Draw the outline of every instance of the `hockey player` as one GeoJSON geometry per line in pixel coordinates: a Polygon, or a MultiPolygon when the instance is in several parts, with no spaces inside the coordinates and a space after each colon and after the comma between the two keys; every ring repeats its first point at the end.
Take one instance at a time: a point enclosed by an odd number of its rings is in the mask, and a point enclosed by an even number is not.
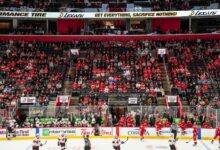
{"type": "Polygon", "coordinates": [[[145,117],[141,122],[141,124],[142,124],[146,127],[148,127],[148,121],[145,117]]]}
{"type": "Polygon", "coordinates": [[[169,142],[170,150],[176,150],[176,148],[175,144],[176,140],[174,139],[174,135],[171,135],[171,136],[168,142],[169,142]]]}
{"type": "Polygon", "coordinates": [[[91,143],[89,137],[89,135],[83,135],[84,141],[85,143],[84,150],[91,150],[91,143]]]}
{"type": "Polygon", "coordinates": [[[220,123],[216,129],[215,134],[215,135],[212,140],[211,143],[213,144],[215,139],[218,138],[219,138],[219,145],[220,143],[220,123]]]}
{"type": "Polygon", "coordinates": [[[185,135],[186,131],[185,131],[187,126],[184,120],[183,119],[178,123],[180,124],[178,124],[181,129],[182,130],[181,135],[185,135]]]}
{"type": "Polygon", "coordinates": [[[32,146],[32,150],[39,150],[39,147],[44,145],[41,143],[41,140],[39,135],[38,133],[33,141],[32,146]]]}
{"type": "Polygon", "coordinates": [[[175,124],[177,123],[173,123],[171,126],[170,131],[171,129],[171,133],[173,133],[175,141],[176,139],[177,141],[176,136],[177,138],[178,126],[175,124]]]}
{"type": "Polygon", "coordinates": [[[134,125],[134,121],[132,115],[129,115],[127,119],[127,127],[133,127],[134,125]]]}
{"type": "Polygon", "coordinates": [[[194,145],[192,146],[196,146],[197,144],[198,130],[198,128],[196,124],[194,124],[193,129],[193,137],[194,145]]]}
{"type": "Polygon", "coordinates": [[[66,144],[67,140],[66,136],[62,133],[60,137],[58,139],[58,146],[62,147],[61,148],[61,150],[65,150],[66,148],[66,144]]]}
{"type": "Polygon", "coordinates": [[[94,128],[94,136],[100,136],[100,131],[98,123],[94,128]]]}
{"type": "Polygon", "coordinates": [[[144,139],[144,135],[146,131],[144,124],[141,124],[140,127],[140,140],[142,141],[144,139]]]}
{"type": "Polygon", "coordinates": [[[81,121],[82,127],[88,127],[88,122],[85,118],[81,121]]]}
{"type": "Polygon", "coordinates": [[[118,125],[120,127],[124,127],[126,124],[126,117],[123,115],[122,115],[119,120],[118,125]]]}
{"type": "Polygon", "coordinates": [[[163,126],[163,124],[162,117],[158,120],[157,120],[155,124],[156,124],[156,133],[158,137],[163,126]]]}
{"type": "Polygon", "coordinates": [[[113,149],[116,150],[120,150],[120,145],[123,144],[124,144],[124,142],[120,140],[118,136],[115,136],[115,137],[112,142],[113,146],[113,149]]]}

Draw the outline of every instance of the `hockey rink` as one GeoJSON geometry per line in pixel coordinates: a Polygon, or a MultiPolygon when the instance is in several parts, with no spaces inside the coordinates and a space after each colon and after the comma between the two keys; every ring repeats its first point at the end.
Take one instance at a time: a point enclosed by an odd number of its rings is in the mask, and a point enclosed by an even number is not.
{"type": "MultiPolygon", "coordinates": [[[[121,146],[121,150],[169,150],[168,140],[166,139],[143,139],[145,140],[141,141],[138,139],[129,139],[126,143],[121,146]]],[[[188,142],[190,143],[185,143],[190,140],[178,140],[176,144],[177,148],[177,150],[220,150],[219,146],[218,141],[215,141],[212,145],[210,141],[202,140],[198,140],[198,144],[197,146],[193,146],[193,141],[188,142]]],[[[0,149],[3,150],[8,150],[12,149],[19,150],[32,150],[32,141],[30,140],[14,140],[10,141],[0,141],[0,149]]],[[[112,145],[112,139],[91,139],[92,149],[93,150],[113,150],[112,145]]],[[[84,143],[83,139],[68,139],[67,144],[66,150],[84,150],[84,143]]],[[[50,140],[52,139],[48,140],[46,144],[39,149],[41,150],[60,150],[60,147],[57,146],[57,140],[50,140]]],[[[42,139],[42,143],[46,142],[42,139]]],[[[124,140],[123,138],[122,141],[124,140]]]]}

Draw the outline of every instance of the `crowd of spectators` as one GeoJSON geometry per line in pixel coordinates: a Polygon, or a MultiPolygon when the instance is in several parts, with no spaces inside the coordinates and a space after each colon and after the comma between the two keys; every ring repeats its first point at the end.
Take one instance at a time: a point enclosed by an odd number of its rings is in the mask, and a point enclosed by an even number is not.
{"type": "Polygon", "coordinates": [[[171,71],[172,85],[171,90],[172,88],[172,94],[179,94],[182,98],[187,100],[189,105],[193,106],[197,105],[202,107],[205,106],[210,106],[210,102],[217,100],[219,91],[220,90],[218,82],[219,82],[219,77],[218,79],[219,73],[219,41],[212,40],[208,41],[194,40],[196,41],[185,41],[169,45],[173,51],[173,56],[169,60],[169,66],[171,71]]]}
{"type": "Polygon", "coordinates": [[[219,86],[219,68],[220,64],[219,45],[219,40],[209,40],[203,41],[199,40],[183,40],[179,41],[175,40],[165,41],[139,41],[117,42],[113,40],[106,42],[83,41],[79,42],[42,42],[6,41],[1,41],[0,52],[1,52],[0,59],[0,78],[0,101],[4,109],[5,106],[15,105],[20,97],[34,95],[42,105],[47,104],[50,96],[55,96],[61,93],[63,82],[66,72],[66,68],[70,63],[65,52],[72,48],[80,48],[79,57],[75,59],[71,66],[75,69],[70,78],[72,82],[72,90],[81,94],[78,104],[80,114],[65,114],[67,119],[45,119],[32,119],[28,118],[22,125],[23,126],[55,127],[60,126],[93,126],[97,123],[101,126],[127,126],[127,120],[131,126],[139,126],[141,120],[146,119],[150,127],[155,125],[155,120],[162,117],[166,127],[175,120],[182,119],[187,123],[192,124],[195,122],[203,127],[214,126],[215,117],[212,113],[208,115],[203,111],[197,112],[190,112],[183,116],[176,116],[172,114],[160,113],[154,111],[145,113],[129,111],[124,114],[113,114],[108,111],[108,101],[104,97],[105,95],[114,94],[122,95],[136,93],[145,94],[154,97],[163,97],[165,94],[162,82],[160,64],[160,59],[157,58],[156,51],[157,47],[166,47],[168,51],[167,63],[168,65],[167,71],[170,72],[171,86],[171,94],[175,94],[180,95],[181,100],[187,100],[189,105],[194,109],[209,108],[213,107],[213,101],[218,98],[219,86]],[[176,119],[172,118],[180,117],[176,119]]]}
{"type": "Polygon", "coordinates": [[[59,11],[59,7],[62,5],[57,5],[53,3],[50,3],[49,0],[0,0],[0,10],[3,11],[17,11],[28,12],[33,12],[52,11],[59,11]]]}
{"type": "Polygon", "coordinates": [[[58,43],[29,42],[19,41],[15,41],[11,40],[9,41],[1,41],[0,47],[1,51],[0,62],[1,62],[0,69],[0,100],[2,109],[7,107],[16,105],[19,101],[21,97],[29,97],[33,96],[37,98],[37,104],[43,105],[47,105],[51,96],[55,96],[59,94],[62,90],[63,82],[65,76],[66,68],[68,65],[68,60],[64,57],[63,52],[63,46],[58,43]]]}
{"type": "Polygon", "coordinates": [[[86,52],[87,57],[84,59],[78,59],[77,63],[75,64],[76,68],[75,73],[73,77],[73,82],[72,86],[73,90],[86,91],[96,93],[102,93],[106,94],[111,93],[144,93],[155,96],[159,92],[164,96],[161,78],[161,72],[157,58],[153,56],[151,52],[146,48],[141,49],[141,42],[140,45],[135,45],[139,43],[132,41],[126,43],[110,42],[91,42],[86,44],[85,47],[87,47],[86,52]]]}

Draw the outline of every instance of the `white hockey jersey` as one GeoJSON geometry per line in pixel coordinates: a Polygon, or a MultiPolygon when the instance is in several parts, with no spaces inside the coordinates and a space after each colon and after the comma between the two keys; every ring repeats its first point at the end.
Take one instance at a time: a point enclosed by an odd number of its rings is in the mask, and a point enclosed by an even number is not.
{"type": "Polygon", "coordinates": [[[60,136],[58,139],[59,143],[62,144],[66,143],[67,139],[66,136],[60,136]]]}
{"type": "Polygon", "coordinates": [[[38,147],[42,145],[40,138],[35,138],[33,141],[32,146],[34,147],[38,147]]]}
{"type": "Polygon", "coordinates": [[[121,144],[121,143],[120,139],[116,138],[114,138],[112,142],[114,148],[115,147],[119,147],[121,144]]]}

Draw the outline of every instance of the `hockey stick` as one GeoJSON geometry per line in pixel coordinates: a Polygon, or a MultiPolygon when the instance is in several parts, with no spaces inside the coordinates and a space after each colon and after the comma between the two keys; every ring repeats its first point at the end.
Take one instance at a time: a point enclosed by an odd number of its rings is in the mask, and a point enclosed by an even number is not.
{"type": "Polygon", "coordinates": [[[47,140],[45,141],[44,142],[42,145],[43,146],[47,144],[47,140]]]}
{"type": "Polygon", "coordinates": [[[128,141],[128,137],[127,136],[126,140],[121,142],[121,144],[123,144],[127,142],[128,141]]]}
{"type": "Polygon", "coordinates": [[[192,141],[192,139],[191,139],[187,141],[185,142],[188,143],[192,141]]]}

